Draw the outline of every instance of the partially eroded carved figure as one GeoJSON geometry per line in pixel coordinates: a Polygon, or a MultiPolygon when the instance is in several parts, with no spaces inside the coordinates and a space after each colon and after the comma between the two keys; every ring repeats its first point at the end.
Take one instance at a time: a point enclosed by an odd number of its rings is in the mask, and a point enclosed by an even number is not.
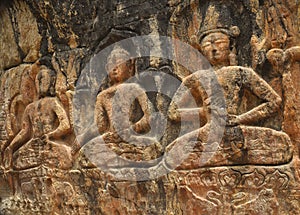
{"type": "MultiPolygon", "coordinates": [[[[261,120],[271,116],[277,112],[282,100],[278,94],[260,77],[250,68],[243,67],[234,65],[235,60],[234,51],[234,47],[231,47],[233,36],[232,31],[225,29],[214,29],[202,33],[200,37],[201,51],[217,71],[207,70],[199,71],[188,76],[183,79],[183,84],[189,88],[194,98],[202,101],[203,106],[199,108],[184,110],[176,109],[176,103],[172,104],[169,112],[170,118],[177,121],[184,118],[188,119],[185,115],[199,114],[200,117],[206,116],[207,123],[202,127],[178,138],[167,147],[167,151],[170,151],[174,146],[181,147],[194,140],[198,141],[190,155],[178,168],[181,169],[189,169],[198,168],[202,166],[216,166],[240,164],[282,164],[291,160],[292,154],[292,145],[289,136],[283,132],[274,130],[269,128],[253,126],[261,120]],[[218,147],[208,152],[211,153],[211,157],[205,164],[201,159],[202,153],[207,153],[207,149],[203,149],[216,143],[208,143],[208,134],[222,132],[221,125],[212,125],[211,116],[214,114],[219,115],[218,110],[222,107],[215,107],[211,103],[214,95],[210,96],[201,83],[206,77],[207,81],[211,81],[214,73],[218,82],[222,89],[226,105],[227,116],[218,115],[227,119],[224,133],[217,135],[223,135],[223,139],[218,147]],[[260,105],[244,112],[241,106],[245,91],[249,91],[256,96],[263,102],[260,105]]],[[[173,158],[165,161],[173,166],[177,156],[174,154],[173,158]]],[[[181,153],[179,149],[171,151],[179,151],[175,153],[181,153]]],[[[179,103],[182,98],[176,98],[179,103]]],[[[212,84],[210,87],[218,87],[212,84]]],[[[235,28],[233,32],[237,32],[235,28]]]]}

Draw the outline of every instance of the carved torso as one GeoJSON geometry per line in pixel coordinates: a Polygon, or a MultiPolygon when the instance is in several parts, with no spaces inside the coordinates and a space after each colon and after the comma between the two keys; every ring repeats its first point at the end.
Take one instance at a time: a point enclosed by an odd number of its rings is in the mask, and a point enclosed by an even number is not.
{"type": "Polygon", "coordinates": [[[226,103],[227,111],[228,114],[232,114],[237,115],[239,114],[239,107],[242,101],[244,89],[243,83],[242,83],[245,77],[244,76],[238,69],[221,69],[216,71],[217,79],[223,90],[224,95],[226,103]]]}
{"type": "MultiPolygon", "coordinates": [[[[95,113],[95,120],[99,129],[100,133],[109,132],[115,132],[116,128],[115,127],[116,123],[122,130],[122,128],[128,128],[136,121],[132,118],[137,114],[136,110],[137,100],[140,100],[139,105],[146,104],[147,102],[147,98],[142,89],[136,84],[122,84],[120,85],[111,87],[106,90],[102,92],[98,95],[96,104],[95,113]]],[[[144,108],[147,113],[146,116],[149,110],[147,110],[144,108]]]]}
{"type": "Polygon", "coordinates": [[[29,105],[27,109],[30,120],[32,124],[32,131],[33,137],[40,137],[44,134],[46,134],[54,130],[58,126],[58,122],[57,117],[53,110],[53,108],[56,104],[55,100],[57,99],[55,98],[44,98],[40,100],[33,103],[29,105]]]}

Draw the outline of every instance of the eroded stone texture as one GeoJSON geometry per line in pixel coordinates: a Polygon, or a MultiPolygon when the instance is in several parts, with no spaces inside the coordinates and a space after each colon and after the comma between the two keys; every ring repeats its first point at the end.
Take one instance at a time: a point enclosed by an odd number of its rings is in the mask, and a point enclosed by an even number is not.
{"type": "Polygon", "coordinates": [[[1,71],[5,68],[18,65],[21,61],[18,51],[18,47],[17,44],[14,39],[14,33],[10,19],[7,9],[2,7],[1,12],[1,18],[2,22],[1,29],[1,59],[2,57],[1,64],[1,71]]]}
{"type": "Polygon", "coordinates": [[[101,0],[93,1],[37,1],[17,0],[0,2],[0,146],[1,150],[0,191],[0,214],[188,214],[252,214],[300,214],[299,135],[300,110],[299,95],[300,85],[299,2],[290,0],[286,1],[231,0],[179,1],[138,0],[130,1],[101,0]],[[193,73],[175,61],[159,58],[155,56],[130,59],[130,51],[135,44],[115,45],[104,59],[93,58],[107,47],[126,38],[147,34],[154,35],[163,35],[178,39],[194,47],[194,52],[182,52],[182,46],[176,44],[165,51],[163,42],[158,39],[144,41],[143,47],[150,47],[149,54],[174,52],[175,59],[185,59],[187,63],[195,62],[198,53],[203,54],[212,67],[204,66],[206,60],[198,61],[204,68],[193,73]],[[179,81],[171,84],[154,74],[161,73],[170,76],[179,81]],[[163,88],[169,96],[159,93],[163,88]],[[146,88],[155,89],[146,92],[146,88]]]}
{"type": "Polygon", "coordinates": [[[1,42],[1,59],[0,70],[6,69],[11,67],[16,66],[22,62],[27,63],[34,62],[40,57],[39,53],[40,49],[41,39],[38,28],[36,19],[33,15],[28,5],[22,1],[18,1],[14,2],[3,2],[1,5],[1,34],[2,36],[0,40],[1,42]]]}

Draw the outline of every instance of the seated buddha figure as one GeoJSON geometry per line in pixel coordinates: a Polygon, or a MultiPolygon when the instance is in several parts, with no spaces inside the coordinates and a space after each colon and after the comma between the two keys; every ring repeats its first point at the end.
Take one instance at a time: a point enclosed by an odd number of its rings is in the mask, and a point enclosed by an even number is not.
{"type": "MultiPolygon", "coordinates": [[[[220,166],[245,164],[254,165],[275,165],[287,163],[292,159],[292,146],[290,138],[286,133],[268,128],[258,126],[260,120],[270,117],[279,109],[282,101],[280,97],[253,69],[236,65],[236,59],[234,43],[233,41],[238,29],[237,27],[230,29],[225,29],[221,28],[205,31],[200,36],[200,42],[201,52],[215,69],[207,70],[201,70],[189,75],[183,79],[182,84],[189,89],[192,96],[201,106],[194,108],[179,108],[179,104],[185,102],[185,98],[174,97],[169,109],[169,118],[174,121],[193,120],[195,115],[207,123],[203,126],[179,137],[167,146],[166,151],[169,155],[165,160],[165,164],[170,167],[180,169],[192,169],[204,166],[220,166]],[[255,95],[261,102],[256,106],[252,108],[246,107],[245,102],[248,98],[249,93],[255,95]],[[179,158],[184,154],[188,154],[184,160],[179,165],[179,158]],[[224,99],[224,104],[222,107],[222,102],[217,101],[224,99]],[[213,122],[212,118],[216,118],[217,123],[213,122]],[[221,136],[220,141],[214,136],[221,136]],[[214,78],[209,77],[215,77],[217,83],[214,83],[214,78]]],[[[179,92],[178,95],[185,95],[179,92]]]]}
{"type": "Polygon", "coordinates": [[[150,129],[150,118],[153,108],[144,90],[136,82],[129,79],[134,77],[134,60],[130,59],[130,53],[121,47],[116,46],[112,51],[108,57],[106,67],[108,74],[108,87],[99,93],[96,100],[94,115],[94,123],[82,134],[78,135],[76,139],[77,143],[77,152],[81,147],[81,151],[88,161],[81,165],[86,166],[118,165],[120,160],[127,162],[128,160],[137,161],[151,160],[156,156],[160,148],[155,138],[150,137],[147,133],[150,129]]]}
{"type": "Polygon", "coordinates": [[[71,146],[63,140],[65,136],[71,133],[70,123],[66,113],[61,103],[55,95],[56,72],[52,70],[42,66],[35,79],[38,96],[38,100],[34,101],[28,105],[25,109],[23,116],[21,129],[17,135],[7,145],[3,147],[3,159],[5,169],[22,170],[43,166],[51,168],[68,169],[72,167],[71,146]]]}

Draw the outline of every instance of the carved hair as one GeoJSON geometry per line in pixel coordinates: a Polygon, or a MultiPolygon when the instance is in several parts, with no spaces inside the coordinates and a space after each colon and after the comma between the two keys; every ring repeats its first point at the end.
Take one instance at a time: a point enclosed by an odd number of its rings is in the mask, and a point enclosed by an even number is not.
{"type": "Polygon", "coordinates": [[[199,41],[201,44],[201,42],[204,38],[206,36],[209,34],[218,32],[223,33],[227,35],[231,38],[235,38],[239,36],[240,35],[240,31],[238,27],[237,26],[233,26],[229,29],[223,28],[218,28],[204,31],[200,33],[199,37],[199,41]]]}
{"type": "Polygon", "coordinates": [[[107,59],[107,61],[106,68],[108,72],[111,68],[111,66],[115,66],[114,63],[119,59],[124,60],[128,59],[129,61],[130,57],[130,53],[126,50],[123,48],[119,46],[115,46],[114,48],[109,55],[107,59]]]}

